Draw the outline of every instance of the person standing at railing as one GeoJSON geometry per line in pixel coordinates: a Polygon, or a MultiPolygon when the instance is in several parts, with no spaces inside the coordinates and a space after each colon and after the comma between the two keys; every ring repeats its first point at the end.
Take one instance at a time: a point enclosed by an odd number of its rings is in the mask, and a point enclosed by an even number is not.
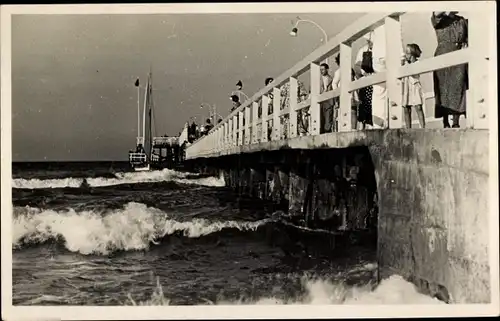
{"type": "MultiPolygon", "coordinates": [[[[381,128],[386,128],[388,125],[388,111],[389,103],[387,93],[386,84],[384,83],[367,87],[359,91],[361,103],[359,117],[358,121],[362,122],[364,128],[369,128],[374,125],[381,128]]],[[[385,72],[386,68],[385,55],[386,57],[386,45],[385,24],[376,28],[371,32],[364,36],[368,43],[358,52],[356,59],[355,68],[356,73],[359,72],[358,76],[368,76],[375,73],[385,72]]],[[[400,52],[401,59],[404,58],[403,44],[400,37],[398,37],[400,52]]]]}
{"type": "Polygon", "coordinates": [[[193,119],[193,122],[189,125],[188,130],[188,139],[189,143],[193,143],[197,138],[196,133],[196,124],[193,119]]]}
{"type": "MultiPolygon", "coordinates": [[[[272,92],[268,94],[269,99],[268,110],[268,115],[274,114],[273,113],[273,101],[274,97],[272,92]]],[[[269,142],[271,140],[273,124],[273,119],[270,119],[269,124],[267,128],[267,132],[268,140],[269,142]]],[[[269,77],[265,79],[265,85],[266,87],[275,80],[271,77],[269,77]]],[[[259,112],[258,117],[260,118],[262,114],[262,104],[259,104],[259,112]]]]}
{"type": "MultiPolygon", "coordinates": [[[[359,101],[358,92],[356,89],[351,95],[351,128],[356,130],[357,126],[357,117],[359,101]]],[[[332,91],[340,87],[341,71],[340,66],[340,53],[335,58],[335,62],[339,68],[335,71],[332,82],[332,91]]],[[[338,114],[340,107],[340,101],[339,97],[334,99],[334,107],[336,118],[335,116],[334,120],[336,124],[336,128],[338,128],[338,114]]],[[[351,81],[356,80],[354,69],[351,68],[351,81]]]]}
{"type": "MultiPolygon", "coordinates": [[[[335,131],[334,120],[335,119],[333,101],[332,99],[329,99],[320,103],[321,113],[321,124],[320,133],[327,133],[335,131]]],[[[332,78],[329,73],[329,65],[323,62],[320,66],[320,94],[332,90],[332,78]]]]}
{"type": "MultiPolygon", "coordinates": [[[[297,118],[298,134],[303,135],[307,134],[308,130],[308,113],[303,108],[297,112],[297,118]]],[[[281,99],[280,110],[287,109],[289,108],[289,104],[290,94],[289,96],[290,88],[290,83],[288,82],[281,87],[281,99]]],[[[297,90],[298,103],[299,103],[307,99],[308,93],[304,85],[301,81],[297,80],[298,89],[297,90]]],[[[282,134],[282,138],[285,139],[288,137],[288,133],[289,115],[281,117],[282,134]]]]}
{"type": "Polygon", "coordinates": [[[207,118],[206,121],[206,123],[204,127],[204,133],[205,135],[209,133],[209,131],[213,128],[213,124],[211,124],[211,122],[210,118],[207,118]]]}
{"type": "MultiPolygon", "coordinates": [[[[359,102],[357,114],[357,120],[359,123],[358,129],[364,130],[373,126],[372,106],[373,86],[368,86],[359,89],[359,102]]],[[[374,72],[372,64],[373,60],[366,61],[363,65],[363,57],[364,53],[370,53],[373,46],[371,35],[368,37],[363,37],[367,40],[367,44],[360,49],[357,55],[356,60],[354,67],[356,78],[361,78],[369,75],[374,72]]]]}
{"type": "MultiPolygon", "coordinates": [[[[402,80],[403,97],[402,98],[402,105],[404,109],[404,113],[406,128],[412,128],[412,121],[411,116],[412,108],[414,108],[417,114],[421,128],[425,128],[425,120],[422,106],[424,101],[421,83],[420,82],[420,75],[415,75],[411,76],[405,77],[402,80]]],[[[402,63],[407,64],[415,63],[421,55],[421,48],[416,44],[413,43],[406,46],[406,60],[402,63]]]]}
{"type": "MultiPolygon", "coordinates": [[[[468,72],[466,64],[463,64],[434,71],[433,75],[435,99],[435,118],[443,118],[443,124],[444,128],[450,128],[449,115],[452,115],[452,128],[459,128],[459,117],[466,114],[466,92],[468,88],[468,72]]],[[[468,21],[463,17],[456,14],[459,12],[433,12],[431,19],[432,24],[435,30],[438,44],[434,56],[437,56],[458,50],[467,46],[468,40],[468,21]]]]}
{"type": "Polygon", "coordinates": [[[236,95],[231,95],[232,104],[232,108],[231,106],[230,112],[232,112],[238,108],[240,106],[241,106],[240,100],[238,96],[236,95]]]}

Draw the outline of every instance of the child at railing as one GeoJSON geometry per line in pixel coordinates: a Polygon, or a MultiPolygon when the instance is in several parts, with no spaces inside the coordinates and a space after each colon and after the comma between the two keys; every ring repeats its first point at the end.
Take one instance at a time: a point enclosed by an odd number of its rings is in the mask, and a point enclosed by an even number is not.
{"type": "MultiPolygon", "coordinates": [[[[414,75],[402,78],[402,105],[404,109],[404,113],[406,128],[411,128],[411,109],[414,108],[417,114],[421,128],[425,128],[425,120],[422,107],[424,99],[423,97],[422,88],[419,75],[414,75]]],[[[405,60],[402,64],[408,64],[417,62],[422,53],[420,48],[417,44],[411,43],[406,46],[405,60]]]]}

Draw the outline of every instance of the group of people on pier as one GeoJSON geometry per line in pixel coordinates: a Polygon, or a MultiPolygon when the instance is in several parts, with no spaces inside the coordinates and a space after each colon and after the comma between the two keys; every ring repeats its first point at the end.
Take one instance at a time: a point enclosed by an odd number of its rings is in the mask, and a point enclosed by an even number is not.
{"type": "MultiPolygon", "coordinates": [[[[466,92],[468,88],[468,73],[466,64],[435,70],[433,76],[435,105],[434,112],[435,118],[442,118],[444,128],[459,128],[459,117],[466,114],[466,92]],[[451,126],[449,121],[450,115],[452,119],[451,126]]],[[[351,93],[351,129],[358,130],[386,127],[388,119],[387,111],[389,102],[385,84],[378,84],[359,89],[351,93]]],[[[467,47],[468,43],[468,20],[454,12],[432,12],[431,20],[437,39],[437,47],[433,56],[437,56],[467,47]]],[[[367,44],[358,51],[354,64],[351,69],[351,81],[377,73],[385,71],[385,31],[383,25],[364,36],[367,44]]],[[[412,108],[417,115],[420,128],[425,128],[426,124],[423,107],[425,99],[423,93],[419,74],[401,78],[401,103],[406,128],[412,128],[412,108]]],[[[340,106],[338,97],[320,102],[320,133],[336,132],[339,128],[338,119],[340,106]]],[[[320,94],[340,87],[340,55],[336,55],[335,62],[338,67],[331,77],[330,72],[330,66],[326,63],[320,64],[320,94]]],[[[401,55],[401,65],[416,63],[422,55],[422,51],[419,45],[415,43],[408,43],[401,55]]],[[[298,111],[297,116],[297,135],[307,135],[310,129],[310,115],[307,107],[298,111]]],[[[289,82],[281,86],[281,100],[280,109],[289,108],[289,82]]],[[[310,93],[301,81],[298,81],[297,103],[299,103],[309,98],[310,93]]],[[[287,138],[289,115],[280,117],[281,139],[287,138]]],[[[233,95],[231,112],[241,105],[240,97],[233,95]]],[[[273,114],[273,96],[271,92],[269,98],[268,115],[273,114]]],[[[271,138],[273,122],[270,118],[268,125],[268,139],[271,138]]],[[[265,87],[273,82],[273,77],[268,77],[265,81],[265,87]]],[[[262,116],[262,106],[259,106],[258,117],[262,116]]]]}
{"type": "MultiPolygon", "coordinates": [[[[195,121],[193,120],[191,124],[188,125],[188,142],[191,143],[203,136],[207,135],[212,129],[214,126],[214,124],[212,124],[212,120],[209,118],[207,118],[205,124],[206,125],[201,126],[197,125],[195,121]]],[[[218,122],[222,122],[222,119],[219,119],[218,122]]]]}

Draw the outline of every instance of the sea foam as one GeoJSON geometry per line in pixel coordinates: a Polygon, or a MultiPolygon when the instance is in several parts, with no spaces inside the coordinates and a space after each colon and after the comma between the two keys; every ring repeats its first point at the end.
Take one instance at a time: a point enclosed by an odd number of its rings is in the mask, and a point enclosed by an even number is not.
{"type": "MultiPolygon", "coordinates": [[[[187,178],[190,174],[167,169],[162,170],[141,172],[131,172],[115,173],[116,178],[90,177],[86,179],[90,186],[94,187],[105,186],[110,186],[122,184],[143,183],[170,181],[186,184],[200,185],[205,186],[224,186],[224,181],[223,176],[219,177],[211,177],[187,178]]],[[[62,188],[66,187],[79,188],[83,181],[83,178],[75,178],[70,177],[58,179],[29,179],[17,178],[12,180],[12,188],[40,189],[43,188],[62,188]]]]}
{"type": "Polygon", "coordinates": [[[70,251],[85,254],[100,254],[105,255],[117,250],[144,250],[161,238],[181,231],[185,237],[195,238],[217,232],[227,228],[237,229],[242,231],[255,230],[261,225],[267,223],[267,219],[253,222],[247,221],[212,221],[198,218],[183,222],[169,218],[168,214],[158,209],[149,207],[140,203],[130,202],[122,209],[106,213],[100,213],[92,211],[77,211],[70,209],[63,211],[45,210],[29,207],[16,207],[14,211],[13,232],[12,244],[15,249],[27,244],[33,244],[42,243],[52,239],[63,239],[66,248],[70,251]]]}

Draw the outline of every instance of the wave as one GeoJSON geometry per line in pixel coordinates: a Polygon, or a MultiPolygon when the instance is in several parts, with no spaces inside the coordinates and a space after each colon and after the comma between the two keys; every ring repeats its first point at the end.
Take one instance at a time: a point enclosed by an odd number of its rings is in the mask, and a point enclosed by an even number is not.
{"type": "MultiPolygon", "coordinates": [[[[305,274],[301,279],[302,286],[305,291],[305,295],[286,299],[272,296],[266,297],[262,297],[248,300],[243,298],[235,300],[226,300],[222,299],[215,302],[205,299],[206,304],[215,305],[244,305],[248,304],[255,305],[330,305],[334,304],[355,305],[367,305],[371,304],[375,305],[392,304],[446,304],[435,298],[419,293],[417,289],[413,284],[408,282],[402,277],[398,275],[393,275],[383,280],[375,287],[373,283],[369,283],[362,285],[348,286],[341,280],[353,271],[348,271],[334,281],[330,279],[313,277],[305,274]]],[[[129,293],[127,305],[132,305],[150,306],[157,305],[170,305],[171,300],[164,295],[159,279],[157,277],[157,285],[151,296],[148,300],[136,302],[129,293]]],[[[373,270],[377,268],[376,264],[367,264],[361,268],[364,270],[373,270]]]]}
{"type": "Polygon", "coordinates": [[[236,229],[240,231],[253,231],[270,220],[262,220],[253,222],[245,221],[214,221],[198,218],[183,222],[169,218],[167,213],[140,203],[130,202],[122,209],[106,213],[91,211],[77,211],[70,209],[65,211],[45,210],[29,207],[16,207],[14,211],[13,232],[12,244],[15,249],[32,244],[39,244],[53,240],[62,240],[69,251],[76,252],[86,255],[95,254],[106,255],[115,251],[146,250],[152,244],[158,244],[158,241],[167,236],[179,233],[188,238],[197,238],[227,229],[236,229]]]}
{"type": "MultiPolygon", "coordinates": [[[[173,181],[184,184],[189,184],[207,186],[224,186],[224,181],[223,176],[219,177],[193,177],[193,174],[179,172],[168,169],[144,172],[124,172],[115,174],[116,178],[94,177],[85,178],[91,187],[110,186],[122,184],[141,183],[169,181],[173,181]]],[[[51,179],[29,179],[17,178],[12,180],[12,188],[38,189],[45,188],[63,188],[68,187],[77,188],[81,186],[84,178],[79,178],[67,177],[69,178],[51,179]]]]}

